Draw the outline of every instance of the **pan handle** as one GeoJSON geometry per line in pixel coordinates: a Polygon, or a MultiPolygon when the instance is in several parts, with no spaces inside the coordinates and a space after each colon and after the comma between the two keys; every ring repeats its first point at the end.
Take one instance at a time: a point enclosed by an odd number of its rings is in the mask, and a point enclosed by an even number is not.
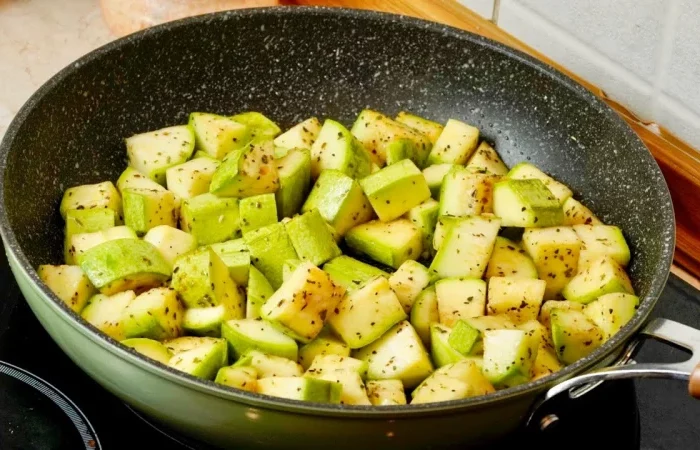
{"type": "MultiPolygon", "coordinates": [[[[653,320],[640,332],[639,336],[630,342],[624,352],[612,366],[592,371],[565,381],[551,388],[534,406],[528,419],[529,426],[537,412],[543,404],[557,395],[568,392],[570,398],[578,398],[605,381],[635,378],[658,378],[675,379],[689,382],[689,395],[700,400],[700,331],[693,328],[671,320],[658,318],[653,320]],[[687,360],[682,362],[669,364],[649,363],[638,364],[632,359],[643,338],[651,338],[680,347],[692,352],[692,356],[687,360]]],[[[556,420],[549,416],[545,416],[540,422],[539,427],[543,430],[556,420]]]]}

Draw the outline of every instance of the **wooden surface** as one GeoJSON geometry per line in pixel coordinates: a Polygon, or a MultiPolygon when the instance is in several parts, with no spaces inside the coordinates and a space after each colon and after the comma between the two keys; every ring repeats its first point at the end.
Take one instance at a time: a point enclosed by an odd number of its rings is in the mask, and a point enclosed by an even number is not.
{"type": "Polygon", "coordinates": [[[374,10],[400,14],[431,20],[482,35],[529,54],[556,68],[574,79],[605,101],[624,118],[643,140],[657,161],[666,178],[673,199],[677,224],[677,241],[674,272],[687,278],[689,274],[700,278],[700,154],[683,142],[673,136],[664,129],[653,124],[644,123],[624,107],[608,97],[604,91],[569,71],[483,18],[452,0],[283,0],[282,4],[311,5],[319,5],[374,10]],[[678,270],[678,266],[683,267],[685,271],[678,270]]]}

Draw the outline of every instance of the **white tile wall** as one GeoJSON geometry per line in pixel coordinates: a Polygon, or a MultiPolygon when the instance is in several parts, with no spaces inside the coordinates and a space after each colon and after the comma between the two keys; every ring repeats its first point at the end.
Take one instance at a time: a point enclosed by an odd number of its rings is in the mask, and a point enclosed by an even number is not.
{"type": "MultiPolygon", "coordinates": [[[[580,76],[603,89],[606,94],[627,107],[644,120],[657,122],[700,151],[700,31],[700,0],[500,0],[496,5],[495,22],[505,30],[580,76]]],[[[459,0],[467,6],[489,19],[493,13],[493,1],[477,0],[459,0]],[[485,15],[486,3],[491,4],[492,12],[485,15]]]]}
{"type": "Polygon", "coordinates": [[[494,8],[495,0],[457,0],[462,4],[483,17],[491,21],[494,8]]]}

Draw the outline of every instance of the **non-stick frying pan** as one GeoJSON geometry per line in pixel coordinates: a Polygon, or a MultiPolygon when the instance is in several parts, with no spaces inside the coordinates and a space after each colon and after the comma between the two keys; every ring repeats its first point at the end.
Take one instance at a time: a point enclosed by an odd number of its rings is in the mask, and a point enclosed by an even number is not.
{"type": "MultiPolygon", "coordinates": [[[[272,8],[212,14],[158,26],[113,42],[76,61],[47,82],[21,109],[4,138],[0,154],[0,228],[11,267],[30,306],[56,342],[84,370],[106,388],[141,411],[199,439],[228,447],[305,448],[418,448],[484,443],[514,430],[527,421],[533,404],[555,385],[558,393],[583,381],[573,377],[607,365],[620,356],[641,331],[693,350],[700,349],[700,332],[669,321],[646,322],[667,278],[672,261],[675,234],[673,209],[666,184],[652,156],[631,129],[601,101],[561,73],[521,53],[475,35],[433,23],[388,14],[319,8],[272,8]],[[151,362],[101,334],[70,311],[40,281],[35,270],[39,264],[61,262],[62,225],[57,206],[65,187],[116,178],[125,165],[124,137],[185,121],[190,111],[229,113],[257,109],[286,127],[310,116],[338,118],[348,126],[365,106],[392,114],[405,109],[441,122],[453,117],[477,125],[509,166],[527,159],[567,184],[605,222],[621,226],[632,250],[631,278],[642,301],[635,318],[597,351],[554,375],[484,397],[433,404],[381,408],[315,405],[245,393],[200,380],[151,362]]],[[[669,376],[689,380],[692,362],[667,366],[625,366],[588,376],[583,382],[619,376],[669,376]]],[[[41,358],[41,349],[27,349],[41,358]]],[[[700,394],[697,382],[692,393],[700,394]]]]}

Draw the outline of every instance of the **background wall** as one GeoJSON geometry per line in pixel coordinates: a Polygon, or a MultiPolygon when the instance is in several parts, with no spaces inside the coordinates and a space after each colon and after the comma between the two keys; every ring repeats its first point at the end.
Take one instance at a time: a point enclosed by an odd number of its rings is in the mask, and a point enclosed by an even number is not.
{"type": "Polygon", "coordinates": [[[496,24],[519,39],[605,91],[607,95],[625,106],[645,121],[657,122],[700,151],[700,32],[700,1],[696,0],[458,0],[463,4],[496,24]]]}

